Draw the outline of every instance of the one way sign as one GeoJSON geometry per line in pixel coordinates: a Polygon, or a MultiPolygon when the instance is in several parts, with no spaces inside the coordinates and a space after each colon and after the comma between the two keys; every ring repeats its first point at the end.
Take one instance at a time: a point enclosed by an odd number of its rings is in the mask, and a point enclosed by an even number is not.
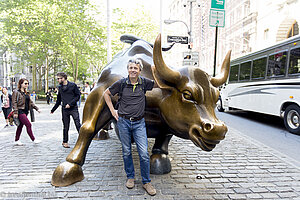
{"type": "Polygon", "coordinates": [[[211,8],[220,9],[224,9],[225,1],[226,0],[212,0],[211,3],[211,8]]]}

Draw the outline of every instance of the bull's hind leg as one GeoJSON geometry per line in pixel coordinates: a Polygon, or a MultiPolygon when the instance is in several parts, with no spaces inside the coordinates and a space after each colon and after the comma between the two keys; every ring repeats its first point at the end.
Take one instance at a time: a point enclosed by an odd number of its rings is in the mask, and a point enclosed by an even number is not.
{"type": "Polygon", "coordinates": [[[108,131],[109,130],[111,129],[111,123],[109,123],[103,127],[100,131],[96,133],[95,137],[92,139],[97,140],[106,140],[110,138],[108,131]]]}
{"type": "Polygon", "coordinates": [[[153,174],[165,174],[170,172],[171,170],[171,163],[168,156],[168,144],[172,137],[172,135],[163,135],[161,136],[156,138],[155,143],[152,150],[152,154],[150,158],[150,173],[153,174]]]}
{"type": "Polygon", "coordinates": [[[55,186],[66,186],[82,180],[84,177],[81,167],[84,163],[87,151],[91,142],[97,131],[105,125],[110,121],[111,115],[105,103],[105,101],[102,95],[105,89],[102,87],[98,87],[92,91],[88,97],[84,107],[83,116],[83,123],[80,129],[79,136],[75,145],[73,149],[67,157],[66,161],[57,166],[53,174],[51,183],[55,186]],[[96,131],[96,125],[100,128],[96,131]],[[98,121],[99,113],[101,116],[98,121]]]}

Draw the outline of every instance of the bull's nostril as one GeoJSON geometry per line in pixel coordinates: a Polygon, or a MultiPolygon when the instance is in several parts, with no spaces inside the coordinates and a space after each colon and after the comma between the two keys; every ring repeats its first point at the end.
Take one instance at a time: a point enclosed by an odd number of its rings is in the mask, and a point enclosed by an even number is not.
{"type": "Polygon", "coordinates": [[[213,125],[209,123],[205,123],[203,127],[205,131],[205,132],[209,132],[213,129],[213,125]]]}

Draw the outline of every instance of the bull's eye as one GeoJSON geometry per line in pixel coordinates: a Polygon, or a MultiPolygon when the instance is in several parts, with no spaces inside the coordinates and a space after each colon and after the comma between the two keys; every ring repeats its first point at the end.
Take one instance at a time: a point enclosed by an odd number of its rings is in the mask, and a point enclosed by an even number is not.
{"type": "Polygon", "coordinates": [[[184,92],[183,90],[182,96],[183,94],[183,98],[190,101],[194,101],[192,94],[192,93],[187,90],[185,90],[184,92]]]}

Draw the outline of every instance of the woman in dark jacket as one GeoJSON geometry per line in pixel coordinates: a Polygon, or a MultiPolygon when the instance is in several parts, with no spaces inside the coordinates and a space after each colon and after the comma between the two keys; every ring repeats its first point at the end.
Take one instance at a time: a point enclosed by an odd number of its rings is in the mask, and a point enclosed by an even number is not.
{"type": "Polygon", "coordinates": [[[3,87],[2,92],[3,94],[1,95],[2,109],[6,122],[5,128],[6,127],[10,126],[9,125],[8,115],[9,115],[12,109],[12,95],[7,93],[9,92],[8,91],[6,87],[3,87]]]}
{"type": "Polygon", "coordinates": [[[29,83],[27,79],[23,78],[19,80],[18,85],[18,89],[13,92],[12,98],[12,102],[14,113],[14,118],[18,118],[20,122],[20,124],[17,129],[15,139],[15,144],[18,145],[22,145],[22,144],[19,140],[22,131],[23,125],[25,125],[27,130],[27,132],[32,141],[36,142],[34,143],[38,143],[41,141],[35,140],[31,127],[32,126],[27,116],[31,107],[40,112],[37,106],[31,101],[30,96],[27,90],[29,83]]]}

